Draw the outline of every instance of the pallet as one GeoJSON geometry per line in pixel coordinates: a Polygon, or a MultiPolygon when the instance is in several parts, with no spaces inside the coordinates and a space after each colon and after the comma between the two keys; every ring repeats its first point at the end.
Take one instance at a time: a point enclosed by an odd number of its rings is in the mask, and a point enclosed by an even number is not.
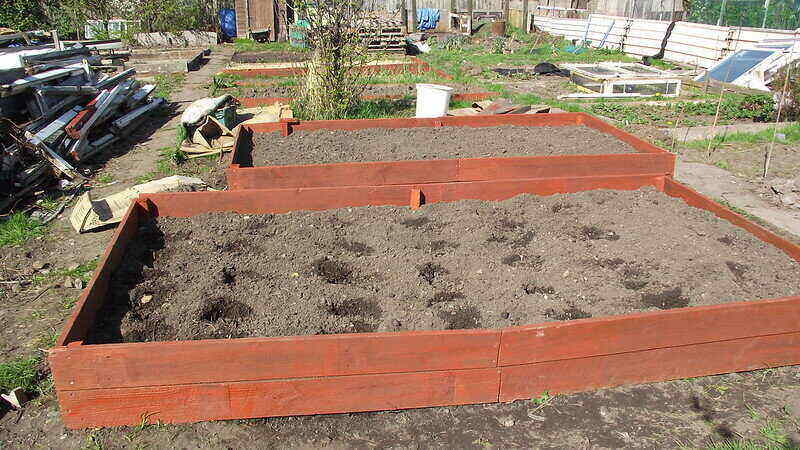
{"type": "MultiPolygon", "coordinates": [[[[484,180],[396,185],[327,187],[150,194],[141,196],[126,213],[49,357],[63,421],[68,428],[188,422],[208,420],[386,410],[505,401],[536,397],[543,392],[562,393],[747,370],[800,363],[800,296],[750,301],[496,329],[426,331],[90,345],[83,343],[106,297],[111,274],[120,263],[128,243],[137,238],[138,224],[150,216],[187,217],[205,213],[231,211],[249,215],[372,205],[413,206],[466,199],[503,200],[522,193],[545,195],[600,189],[632,190],[649,185],[694,207],[705,209],[775,246],[800,262],[800,248],[663,174],[640,174],[512,179],[492,161],[475,161],[475,168],[488,167],[484,180]]],[[[405,169],[425,179],[413,166],[405,169]]]]}
{"type": "MultiPolygon", "coordinates": [[[[453,117],[446,117],[431,119],[378,119],[251,124],[240,127],[226,174],[230,189],[275,189],[420,183],[444,183],[488,180],[500,176],[508,178],[538,178],[639,175],[665,176],[673,174],[675,163],[674,155],[585,113],[560,113],[453,117]],[[440,127],[479,127],[500,125],[531,126],[568,126],[583,125],[613,136],[631,145],[638,153],[595,155],[531,156],[524,157],[457,159],[435,161],[408,161],[253,167],[248,153],[252,145],[254,133],[284,133],[322,129],[337,130],[349,130],[371,128],[440,127]]],[[[476,101],[468,93],[453,98],[476,101]]]]}

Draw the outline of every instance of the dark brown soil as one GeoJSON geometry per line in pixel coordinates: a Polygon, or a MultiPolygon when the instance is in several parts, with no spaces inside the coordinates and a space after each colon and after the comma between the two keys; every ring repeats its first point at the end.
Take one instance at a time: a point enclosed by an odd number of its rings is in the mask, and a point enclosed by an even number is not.
{"type": "MultiPolygon", "coordinates": [[[[264,84],[256,86],[241,87],[241,94],[236,96],[241,98],[258,97],[293,97],[297,95],[297,86],[283,86],[276,84],[264,84]]],[[[415,97],[416,93],[416,84],[374,84],[366,86],[364,95],[373,96],[380,96],[399,95],[415,97]]],[[[447,84],[455,88],[454,93],[463,93],[476,92],[480,90],[476,88],[467,86],[447,84]]]]}
{"type": "Polygon", "coordinates": [[[478,157],[501,157],[568,154],[599,154],[635,152],[631,146],[609,135],[585,126],[542,127],[501,126],[476,128],[466,127],[410,128],[394,129],[367,129],[350,131],[324,130],[294,133],[285,138],[276,133],[254,133],[252,158],[254,166],[332,163],[343,162],[465,158],[478,157]]]}
{"type": "Polygon", "coordinates": [[[90,342],[144,341],[438,329],[490,328],[745,300],[797,295],[800,266],[780,251],[708,213],[648,188],[637,191],[598,191],[546,197],[521,196],[502,202],[466,201],[428,205],[416,212],[401,207],[369,207],[272,215],[208,214],[189,219],[166,218],[143,226],[112,281],[112,295],[90,342]]]}
{"type": "Polygon", "coordinates": [[[238,52],[233,55],[231,61],[237,63],[267,63],[290,62],[305,61],[309,59],[310,53],[306,52],[261,51],[259,52],[238,52]]]}

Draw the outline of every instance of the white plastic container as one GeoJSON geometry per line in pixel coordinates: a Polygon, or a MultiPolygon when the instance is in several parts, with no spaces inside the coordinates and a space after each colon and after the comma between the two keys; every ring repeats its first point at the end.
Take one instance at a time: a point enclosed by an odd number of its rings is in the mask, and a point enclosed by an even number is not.
{"type": "Polygon", "coordinates": [[[416,84],[417,97],[416,104],[416,118],[432,118],[446,116],[448,109],[453,89],[452,87],[432,84],[416,84]]]}

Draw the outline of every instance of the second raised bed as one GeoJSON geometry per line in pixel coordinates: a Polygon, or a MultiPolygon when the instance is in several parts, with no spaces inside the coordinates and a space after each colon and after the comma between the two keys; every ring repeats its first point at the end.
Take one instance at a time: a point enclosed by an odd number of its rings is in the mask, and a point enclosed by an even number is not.
{"type": "MultiPolygon", "coordinates": [[[[226,176],[231,189],[265,189],[336,186],[373,186],[418,183],[444,183],[489,180],[501,175],[504,179],[600,176],[654,175],[671,175],[674,170],[675,159],[674,155],[585,113],[561,113],[557,114],[526,114],[461,117],[319,121],[292,121],[248,125],[240,128],[226,176]],[[403,155],[387,153],[363,154],[359,148],[361,136],[352,137],[349,150],[341,151],[337,143],[311,151],[297,147],[288,141],[282,144],[290,150],[280,162],[259,163],[260,158],[270,160],[270,148],[256,148],[262,137],[286,137],[290,135],[325,131],[366,134],[389,130],[406,133],[428,129],[430,141],[418,140],[402,149],[403,155]],[[544,127],[561,131],[564,142],[554,142],[560,148],[557,155],[539,156],[548,153],[540,151],[536,137],[544,127]],[[567,148],[570,136],[563,134],[567,130],[587,131],[597,139],[586,139],[567,148]],[[338,151],[340,155],[330,163],[319,164],[338,151]],[[446,149],[455,141],[466,150],[446,149]],[[495,129],[491,135],[481,136],[479,129],[495,129]],[[519,127],[530,127],[530,137],[526,136],[525,130],[519,127]],[[453,133],[438,132],[451,129],[453,133]]],[[[381,146],[394,144],[394,137],[389,131],[375,138],[381,146]]],[[[318,135],[305,140],[319,147],[318,135]]]]}

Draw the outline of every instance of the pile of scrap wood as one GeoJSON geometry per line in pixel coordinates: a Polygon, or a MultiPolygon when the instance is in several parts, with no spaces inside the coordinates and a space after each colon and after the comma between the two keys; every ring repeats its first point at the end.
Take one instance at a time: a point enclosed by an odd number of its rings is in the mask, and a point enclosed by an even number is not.
{"type": "Polygon", "coordinates": [[[498,114],[520,114],[543,113],[547,113],[551,112],[551,107],[547,105],[520,105],[514,104],[511,100],[503,98],[492,100],[486,100],[473,103],[471,107],[465,108],[450,109],[447,115],[454,116],[468,116],[498,114]]]}
{"type": "Polygon", "coordinates": [[[0,48],[0,137],[0,212],[9,209],[20,199],[53,184],[60,178],[66,179],[61,185],[74,186],[82,183],[84,179],[78,168],[130,133],[165,102],[160,98],[150,99],[155,85],[142,85],[133,78],[136,70],[130,69],[115,74],[101,72],[110,68],[103,65],[95,50],[79,44],[67,47],[57,41],[53,44],[0,48]]]}

